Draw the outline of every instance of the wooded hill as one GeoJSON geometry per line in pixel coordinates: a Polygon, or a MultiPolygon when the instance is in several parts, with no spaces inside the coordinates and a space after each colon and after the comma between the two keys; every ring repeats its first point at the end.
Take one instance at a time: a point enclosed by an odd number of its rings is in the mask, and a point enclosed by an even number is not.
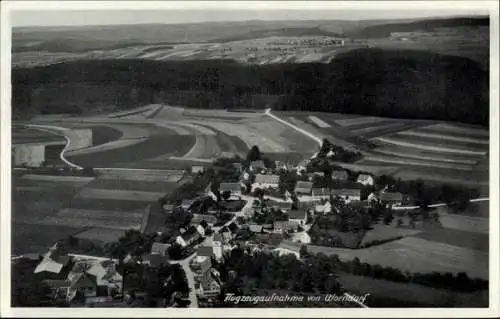
{"type": "Polygon", "coordinates": [[[470,59],[443,55],[421,51],[366,49],[359,49],[340,54],[328,64],[316,63],[260,65],[243,65],[227,60],[188,61],[103,60],[66,62],[48,66],[13,70],[12,76],[13,94],[13,113],[15,118],[21,118],[40,113],[83,113],[98,106],[113,105],[119,108],[130,108],[154,102],[202,108],[262,108],[270,106],[274,109],[349,113],[402,118],[424,118],[487,125],[489,110],[489,91],[488,74],[470,59]]]}

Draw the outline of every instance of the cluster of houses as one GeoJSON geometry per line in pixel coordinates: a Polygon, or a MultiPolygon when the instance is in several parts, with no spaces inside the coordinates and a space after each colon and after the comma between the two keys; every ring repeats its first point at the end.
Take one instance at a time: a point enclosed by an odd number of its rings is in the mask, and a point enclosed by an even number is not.
{"type": "Polygon", "coordinates": [[[58,244],[54,244],[42,258],[33,272],[39,276],[43,276],[45,282],[50,289],[53,300],[65,301],[70,303],[76,298],[79,292],[85,299],[87,303],[100,302],[117,299],[123,292],[123,278],[116,268],[118,261],[113,259],[64,253],[61,250],[58,244]]]}

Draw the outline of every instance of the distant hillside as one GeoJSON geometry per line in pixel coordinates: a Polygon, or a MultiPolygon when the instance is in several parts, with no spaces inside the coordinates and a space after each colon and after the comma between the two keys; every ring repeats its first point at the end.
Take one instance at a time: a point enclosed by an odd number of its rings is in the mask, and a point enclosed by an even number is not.
{"type": "Polygon", "coordinates": [[[489,17],[480,17],[474,18],[469,17],[465,18],[432,19],[407,22],[374,25],[357,29],[353,29],[345,33],[347,36],[359,38],[375,38],[388,37],[393,32],[402,32],[425,31],[433,31],[437,28],[469,27],[485,26],[489,26],[489,17]]]}
{"type": "Polygon", "coordinates": [[[285,28],[253,31],[239,35],[230,37],[213,39],[212,38],[211,42],[223,43],[228,42],[262,38],[269,37],[289,37],[312,36],[321,36],[338,37],[342,37],[343,35],[338,33],[330,32],[324,30],[319,27],[303,28],[296,27],[294,28],[285,28]]]}
{"type": "Polygon", "coordinates": [[[339,112],[405,118],[418,118],[435,119],[487,125],[489,110],[489,93],[488,73],[484,71],[472,60],[420,51],[367,49],[359,49],[340,54],[329,64],[314,63],[294,64],[242,65],[228,60],[162,61],[127,60],[79,61],[25,69],[14,69],[12,74],[13,92],[13,114],[20,118],[41,112],[48,113],[84,113],[89,109],[108,105],[125,108],[151,103],[168,103],[190,107],[215,108],[266,107],[268,102],[274,109],[339,112]],[[262,103],[254,103],[256,95],[262,103]]]}

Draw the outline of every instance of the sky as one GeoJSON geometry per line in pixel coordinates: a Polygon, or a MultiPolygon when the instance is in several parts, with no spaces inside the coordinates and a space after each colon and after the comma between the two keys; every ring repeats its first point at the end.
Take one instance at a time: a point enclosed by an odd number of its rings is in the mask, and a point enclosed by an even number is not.
{"type": "Polygon", "coordinates": [[[11,22],[13,27],[30,26],[74,26],[163,23],[169,24],[178,23],[191,23],[213,21],[217,22],[230,21],[261,20],[355,20],[378,19],[397,19],[431,17],[480,15],[488,12],[477,9],[470,9],[448,5],[448,7],[431,8],[427,6],[422,9],[402,10],[389,10],[383,7],[378,7],[378,10],[366,10],[365,7],[335,8],[331,6],[322,9],[314,6],[293,9],[273,7],[265,10],[260,5],[252,9],[237,8],[229,6],[225,9],[210,7],[202,9],[191,6],[189,8],[175,7],[156,10],[105,10],[74,10],[62,9],[58,10],[45,8],[25,10],[11,10],[11,22]]]}

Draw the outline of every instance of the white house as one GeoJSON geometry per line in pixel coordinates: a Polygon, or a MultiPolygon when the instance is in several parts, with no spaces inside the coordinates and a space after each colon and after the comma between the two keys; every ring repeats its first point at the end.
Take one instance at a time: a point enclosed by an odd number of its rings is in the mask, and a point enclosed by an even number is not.
{"type": "Polygon", "coordinates": [[[307,211],[303,210],[290,210],[289,212],[288,210],[289,221],[294,224],[303,226],[304,225],[307,223],[307,211]]]}
{"type": "Polygon", "coordinates": [[[361,184],[365,186],[370,186],[374,185],[374,179],[372,175],[370,174],[360,173],[357,178],[356,182],[361,184]]]}
{"type": "Polygon", "coordinates": [[[252,191],[257,188],[267,189],[268,188],[278,188],[279,184],[279,175],[269,175],[257,174],[255,177],[255,181],[252,185],[252,191]]]}

